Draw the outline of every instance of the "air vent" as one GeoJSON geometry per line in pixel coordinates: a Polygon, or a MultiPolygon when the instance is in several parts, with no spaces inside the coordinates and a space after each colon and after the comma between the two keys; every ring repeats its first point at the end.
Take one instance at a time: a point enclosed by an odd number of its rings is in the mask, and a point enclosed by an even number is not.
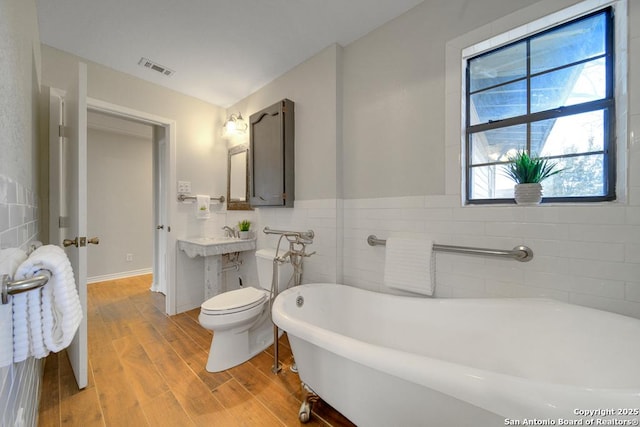
{"type": "Polygon", "coordinates": [[[171,76],[176,72],[168,68],[150,60],[146,58],[142,57],[138,63],[138,65],[148,68],[161,74],[165,76],[171,76]]]}

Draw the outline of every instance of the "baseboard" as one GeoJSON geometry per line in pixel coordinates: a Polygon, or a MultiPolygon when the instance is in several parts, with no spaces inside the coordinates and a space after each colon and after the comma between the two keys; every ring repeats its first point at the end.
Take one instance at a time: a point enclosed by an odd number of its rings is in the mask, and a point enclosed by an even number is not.
{"type": "Polygon", "coordinates": [[[136,276],[148,274],[153,273],[152,268],[142,269],[129,271],[97,276],[89,277],[87,279],[88,284],[106,281],[119,279],[136,276]]]}

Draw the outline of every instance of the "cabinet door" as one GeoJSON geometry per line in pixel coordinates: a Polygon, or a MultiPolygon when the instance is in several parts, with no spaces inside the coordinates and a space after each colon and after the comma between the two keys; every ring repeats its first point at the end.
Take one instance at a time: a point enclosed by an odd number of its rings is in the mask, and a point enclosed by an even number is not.
{"type": "Polygon", "coordinates": [[[293,207],[294,191],[294,175],[293,102],[285,99],[250,116],[251,194],[251,206],[274,206],[293,207]]]}

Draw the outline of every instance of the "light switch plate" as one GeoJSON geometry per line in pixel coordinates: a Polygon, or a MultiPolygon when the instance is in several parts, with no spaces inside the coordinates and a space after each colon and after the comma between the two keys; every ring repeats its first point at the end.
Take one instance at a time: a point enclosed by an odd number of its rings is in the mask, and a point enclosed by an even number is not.
{"type": "Polygon", "coordinates": [[[178,181],[177,193],[182,194],[190,194],[191,192],[191,182],[189,181],[178,181]]]}

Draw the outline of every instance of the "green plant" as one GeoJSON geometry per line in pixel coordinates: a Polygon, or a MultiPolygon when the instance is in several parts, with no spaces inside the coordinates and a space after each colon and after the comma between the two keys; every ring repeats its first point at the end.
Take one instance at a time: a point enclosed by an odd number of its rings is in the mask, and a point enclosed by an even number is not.
{"type": "Polygon", "coordinates": [[[518,184],[531,183],[540,183],[547,178],[563,171],[565,169],[556,169],[558,164],[547,159],[534,156],[529,156],[526,151],[521,151],[508,158],[511,163],[505,165],[505,172],[508,177],[518,184]]]}
{"type": "Polygon", "coordinates": [[[250,221],[245,219],[245,220],[240,221],[238,224],[239,231],[249,231],[251,224],[251,222],[250,221]]]}

